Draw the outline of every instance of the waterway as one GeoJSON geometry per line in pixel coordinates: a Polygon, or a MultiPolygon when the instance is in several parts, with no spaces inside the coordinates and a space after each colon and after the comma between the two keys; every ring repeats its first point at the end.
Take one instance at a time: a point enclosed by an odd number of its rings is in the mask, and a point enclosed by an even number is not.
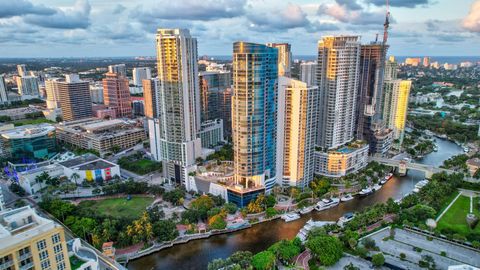
{"type": "MultiPolygon", "coordinates": [[[[315,211],[307,215],[303,215],[301,219],[287,223],[280,219],[256,225],[250,228],[234,233],[214,236],[206,239],[192,241],[185,244],[178,245],[132,261],[128,265],[128,269],[135,270],[149,270],[156,269],[160,270],[206,269],[209,261],[218,258],[225,258],[237,251],[246,250],[256,253],[267,248],[272,244],[282,239],[292,239],[310,218],[314,220],[335,221],[345,213],[358,211],[378,202],[384,202],[390,198],[399,199],[411,191],[416,183],[424,178],[424,174],[416,171],[409,171],[406,177],[395,177],[385,184],[382,189],[367,197],[355,199],[328,210],[320,212],[315,211]]],[[[435,166],[440,166],[444,161],[452,156],[462,153],[463,149],[450,141],[437,139],[438,152],[432,152],[416,162],[435,166]]]]}

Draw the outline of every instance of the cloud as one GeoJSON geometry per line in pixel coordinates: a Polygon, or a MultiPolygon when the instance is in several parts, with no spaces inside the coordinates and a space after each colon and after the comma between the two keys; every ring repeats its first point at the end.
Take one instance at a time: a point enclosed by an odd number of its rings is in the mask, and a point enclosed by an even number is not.
{"type": "Polygon", "coordinates": [[[205,0],[201,1],[197,0],[173,0],[171,1],[162,1],[161,5],[157,5],[154,7],[147,7],[147,10],[135,11],[133,12],[133,16],[139,18],[139,16],[148,16],[159,19],[170,20],[194,20],[209,21],[224,18],[234,18],[243,15],[245,11],[246,0],[205,0]]]}
{"type": "Polygon", "coordinates": [[[462,23],[462,26],[466,29],[472,32],[480,32],[480,0],[477,0],[477,1],[473,3],[470,10],[468,15],[464,19],[462,23]]]}
{"type": "Polygon", "coordinates": [[[117,4],[114,9],[113,12],[113,14],[117,15],[122,13],[122,12],[126,10],[126,7],[120,4],[117,4]]]}
{"type": "Polygon", "coordinates": [[[90,15],[91,7],[88,0],[77,0],[74,6],[69,8],[62,9],[58,9],[53,15],[47,16],[33,15],[29,15],[25,16],[25,22],[35,25],[47,28],[68,29],[84,29],[90,27],[90,15]]]}
{"type": "Polygon", "coordinates": [[[306,27],[310,25],[310,21],[307,19],[306,15],[303,11],[299,5],[289,4],[283,9],[274,10],[268,13],[258,13],[254,12],[248,13],[246,17],[250,22],[250,29],[257,31],[270,31],[287,30],[293,28],[306,27]]]}
{"type": "MultiPolygon", "coordinates": [[[[389,0],[389,5],[393,7],[397,7],[414,8],[418,6],[427,6],[431,4],[430,0],[389,0]]],[[[386,4],[386,0],[366,0],[367,3],[372,4],[376,6],[385,6],[386,4]]]]}
{"type": "Polygon", "coordinates": [[[338,25],[334,23],[328,23],[324,22],[314,21],[315,22],[311,22],[306,28],[307,32],[311,33],[323,31],[333,31],[338,30],[340,29],[338,25]]]}
{"type": "Polygon", "coordinates": [[[426,25],[428,31],[431,32],[438,31],[440,29],[439,24],[442,22],[439,20],[429,20],[425,22],[425,26],[426,25]]]}
{"type": "Polygon", "coordinates": [[[8,18],[16,16],[21,16],[29,14],[42,15],[51,15],[55,13],[55,10],[44,6],[45,5],[35,5],[30,2],[26,0],[0,0],[0,18],[8,18]]]}
{"type": "Polygon", "coordinates": [[[382,25],[385,19],[385,15],[383,11],[375,11],[353,10],[349,9],[349,5],[341,5],[337,3],[330,4],[321,4],[318,9],[317,14],[321,16],[322,15],[326,15],[331,17],[341,22],[356,25],[375,25],[373,24],[382,25]]]}
{"type": "Polygon", "coordinates": [[[359,4],[358,4],[356,0],[336,0],[336,3],[344,6],[350,10],[361,10],[362,8],[363,7],[359,4]]]}

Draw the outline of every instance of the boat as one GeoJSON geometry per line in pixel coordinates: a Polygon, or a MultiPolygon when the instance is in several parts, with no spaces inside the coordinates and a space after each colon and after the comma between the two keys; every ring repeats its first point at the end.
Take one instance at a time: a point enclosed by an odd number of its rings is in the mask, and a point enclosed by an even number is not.
{"type": "Polygon", "coordinates": [[[388,181],[389,180],[393,177],[393,173],[390,173],[388,174],[383,178],[388,181]]]}
{"type": "Polygon", "coordinates": [[[376,184],[372,187],[373,192],[374,191],[377,191],[381,189],[382,187],[382,185],[376,184]]]}
{"type": "Polygon", "coordinates": [[[433,148],[433,151],[436,152],[438,151],[438,148],[436,144],[433,148]]]}
{"type": "Polygon", "coordinates": [[[290,222],[296,220],[300,218],[300,215],[298,213],[292,212],[291,213],[287,213],[281,216],[282,219],[286,222],[290,222]]]}
{"type": "Polygon", "coordinates": [[[388,180],[384,179],[382,179],[379,183],[380,185],[384,185],[388,180]]]}
{"type": "Polygon", "coordinates": [[[463,147],[464,152],[467,153],[469,152],[469,148],[467,147],[463,147]]]}
{"type": "Polygon", "coordinates": [[[368,187],[363,189],[358,193],[360,196],[365,196],[369,195],[373,192],[371,187],[368,187]]]}
{"type": "Polygon", "coordinates": [[[313,221],[311,218],[303,227],[296,236],[303,242],[305,242],[307,238],[309,233],[312,229],[322,227],[329,224],[335,224],[335,222],[329,221],[313,221]]]}
{"type": "Polygon", "coordinates": [[[341,217],[340,218],[337,223],[338,226],[342,227],[347,223],[353,219],[355,215],[352,213],[350,212],[345,214],[341,217]]]}
{"type": "Polygon", "coordinates": [[[349,201],[355,198],[350,194],[347,194],[345,195],[339,199],[343,202],[349,201]]]}
{"type": "Polygon", "coordinates": [[[307,206],[309,207],[305,207],[300,210],[300,212],[302,215],[307,214],[313,211],[314,207],[315,206],[307,206]]]}
{"type": "Polygon", "coordinates": [[[418,188],[414,188],[412,191],[416,193],[417,193],[421,190],[418,188]]]}
{"type": "Polygon", "coordinates": [[[320,211],[322,211],[333,207],[339,204],[340,200],[337,198],[333,198],[329,199],[323,199],[317,203],[316,207],[315,205],[315,210],[320,211]]]}

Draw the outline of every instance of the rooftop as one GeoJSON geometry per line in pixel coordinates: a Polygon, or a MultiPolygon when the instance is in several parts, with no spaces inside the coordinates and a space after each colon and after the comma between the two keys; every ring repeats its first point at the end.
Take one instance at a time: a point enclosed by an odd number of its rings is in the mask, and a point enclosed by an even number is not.
{"type": "Polygon", "coordinates": [[[61,165],[68,168],[74,168],[80,170],[92,170],[103,169],[113,167],[117,165],[113,163],[111,163],[92,154],[86,154],[79,157],[63,162],[59,163],[61,165]]]}
{"type": "Polygon", "coordinates": [[[46,135],[51,132],[55,131],[55,127],[51,125],[46,123],[41,123],[43,124],[33,125],[28,125],[22,126],[12,129],[11,129],[1,132],[1,136],[8,139],[14,139],[33,138],[42,136],[46,135]]]}

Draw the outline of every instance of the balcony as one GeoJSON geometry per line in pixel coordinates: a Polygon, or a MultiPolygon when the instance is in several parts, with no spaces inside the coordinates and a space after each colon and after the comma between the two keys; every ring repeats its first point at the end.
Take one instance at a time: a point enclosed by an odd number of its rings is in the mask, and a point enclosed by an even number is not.
{"type": "Polygon", "coordinates": [[[34,264],[35,263],[31,262],[23,266],[19,266],[21,267],[18,269],[23,270],[28,270],[33,268],[34,264]]]}
{"type": "Polygon", "coordinates": [[[19,260],[22,261],[26,259],[31,257],[33,255],[29,252],[24,254],[20,256],[19,255],[19,260]]]}
{"type": "Polygon", "coordinates": [[[9,260],[11,261],[4,262],[3,264],[0,264],[0,270],[3,270],[13,266],[14,262],[13,264],[13,260],[9,260]]]}

